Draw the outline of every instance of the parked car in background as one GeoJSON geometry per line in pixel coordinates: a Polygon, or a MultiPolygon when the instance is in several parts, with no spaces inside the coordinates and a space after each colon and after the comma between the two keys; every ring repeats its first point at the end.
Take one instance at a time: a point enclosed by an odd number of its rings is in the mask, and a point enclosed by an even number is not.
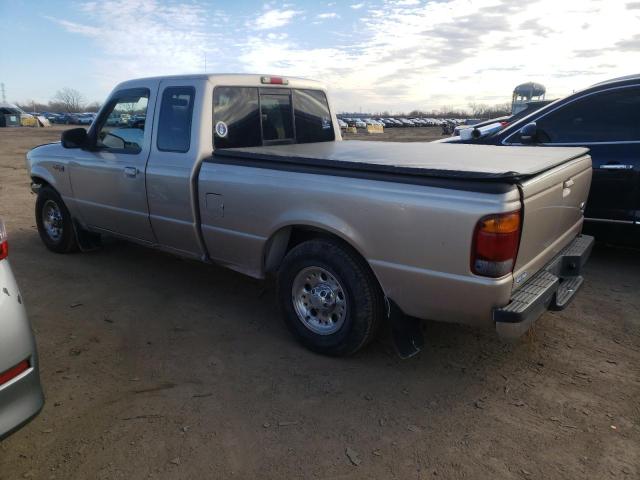
{"type": "Polygon", "coordinates": [[[478,128],[496,123],[500,123],[503,128],[529,115],[543,107],[553,102],[553,100],[541,100],[539,101],[533,101],[526,104],[522,110],[515,114],[490,119],[477,122],[472,125],[468,125],[465,123],[457,125],[454,130],[452,136],[460,136],[460,131],[466,128],[478,128]]]}
{"type": "Polygon", "coordinates": [[[56,120],[58,116],[58,114],[49,112],[43,112],[42,115],[48,120],[52,123],[56,123],[56,120]]]}
{"type": "Polygon", "coordinates": [[[455,137],[438,141],[446,143],[467,143],[512,146],[581,146],[588,147],[593,161],[593,180],[585,214],[585,231],[595,234],[600,239],[624,243],[640,244],[640,74],[615,79],[600,83],[549,104],[509,124],[498,132],[474,139],[465,140],[455,137]]]}
{"type": "Polygon", "coordinates": [[[146,121],[146,115],[141,115],[137,114],[139,115],[131,115],[129,119],[128,120],[128,126],[132,128],[144,129],[144,125],[146,121]]]}
{"type": "Polygon", "coordinates": [[[348,124],[343,120],[338,118],[337,120],[338,124],[341,129],[345,129],[348,128],[348,124]]]}
{"type": "MultiPolygon", "coordinates": [[[[26,315],[22,296],[14,278],[8,258],[9,249],[7,234],[4,224],[0,218],[0,327],[2,332],[0,336],[0,440],[4,438],[19,428],[35,416],[43,406],[44,399],[39,376],[37,350],[32,330],[26,315]]],[[[52,217],[45,219],[52,228],[56,220],[52,217]]]]}
{"type": "Polygon", "coordinates": [[[451,135],[454,136],[460,136],[462,130],[472,129],[494,124],[499,123],[501,127],[505,127],[509,122],[510,116],[502,116],[495,118],[475,122],[471,125],[463,124],[457,125],[455,126],[451,135]]]}
{"type": "Polygon", "coordinates": [[[59,113],[54,119],[54,123],[61,124],[78,124],[79,122],[79,114],[73,113],[59,113]]]}
{"type": "Polygon", "coordinates": [[[90,113],[82,113],[77,115],[77,124],[82,125],[90,125],[92,122],[94,118],[94,114],[90,113]]]}
{"type": "Polygon", "coordinates": [[[119,113],[113,112],[106,120],[106,125],[111,126],[116,126],[121,125],[121,118],[119,113]]]}

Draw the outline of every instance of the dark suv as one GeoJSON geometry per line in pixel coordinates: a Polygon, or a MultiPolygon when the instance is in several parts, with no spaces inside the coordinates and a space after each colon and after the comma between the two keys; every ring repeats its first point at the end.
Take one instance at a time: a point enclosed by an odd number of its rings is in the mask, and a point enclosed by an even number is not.
{"type": "Polygon", "coordinates": [[[600,83],[550,104],[486,137],[462,141],[457,137],[446,139],[447,143],[465,143],[520,146],[525,145],[550,146],[583,146],[589,148],[593,163],[593,180],[585,214],[585,230],[592,232],[600,239],[640,245],[640,75],[633,75],[600,83]]]}

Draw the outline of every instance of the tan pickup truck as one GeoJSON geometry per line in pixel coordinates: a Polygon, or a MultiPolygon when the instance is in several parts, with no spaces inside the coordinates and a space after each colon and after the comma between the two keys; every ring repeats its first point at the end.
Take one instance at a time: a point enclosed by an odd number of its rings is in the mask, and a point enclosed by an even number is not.
{"type": "Polygon", "coordinates": [[[586,148],[520,148],[423,143],[343,142],[324,87],[310,80],[252,75],[195,75],[134,80],[117,85],[88,131],[75,129],[64,132],[60,143],[41,146],[28,153],[28,168],[37,198],[36,219],[43,243],[56,253],[95,247],[102,235],[113,235],[200,261],[218,263],[260,279],[273,272],[278,282],[277,299],[288,327],[303,344],[316,351],[335,355],[353,353],[370,341],[381,323],[390,318],[399,351],[406,356],[420,349],[421,339],[413,318],[495,327],[500,335],[510,338],[520,337],[547,308],[563,308],[582,284],[581,272],[594,240],[580,234],[591,177],[591,161],[586,148]],[[129,125],[110,125],[110,116],[127,112],[132,120],[129,125]]]}

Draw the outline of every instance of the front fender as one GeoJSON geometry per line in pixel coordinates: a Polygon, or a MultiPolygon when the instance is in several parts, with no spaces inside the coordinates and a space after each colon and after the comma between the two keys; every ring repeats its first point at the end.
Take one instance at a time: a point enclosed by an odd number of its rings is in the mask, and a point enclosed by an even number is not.
{"type": "Polygon", "coordinates": [[[38,187],[45,183],[51,185],[54,189],[58,190],[57,185],[57,181],[55,177],[45,168],[41,166],[37,166],[32,168],[30,172],[30,176],[32,180],[32,190],[34,193],[38,193],[38,187]]]}
{"type": "Polygon", "coordinates": [[[35,184],[44,181],[53,187],[65,200],[73,197],[69,178],[68,167],[68,157],[65,150],[60,143],[53,143],[40,146],[29,151],[26,156],[28,173],[35,184]]]}

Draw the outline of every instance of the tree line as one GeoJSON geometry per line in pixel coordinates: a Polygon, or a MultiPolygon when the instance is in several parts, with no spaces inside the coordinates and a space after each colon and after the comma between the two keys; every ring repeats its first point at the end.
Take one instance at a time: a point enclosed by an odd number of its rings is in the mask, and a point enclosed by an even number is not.
{"type": "Polygon", "coordinates": [[[88,103],[83,95],[79,91],[72,88],[65,87],[58,91],[47,104],[33,101],[21,102],[15,104],[24,111],[31,112],[73,113],[88,112],[96,112],[100,109],[101,104],[97,102],[92,102],[88,103]]]}
{"type": "MultiPolygon", "coordinates": [[[[492,105],[477,103],[469,103],[468,109],[464,109],[445,106],[438,109],[428,110],[421,110],[417,109],[409,112],[405,112],[391,113],[388,111],[375,112],[367,115],[358,113],[351,114],[356,117],[364,116],[387,117],[407,117],[448,118],[468,118],[487,119],[511,115],[511,104],[507,102],[499,104],[492,105]]],[[[346,112],[345,115],[350,115],[346,112]]]]}

